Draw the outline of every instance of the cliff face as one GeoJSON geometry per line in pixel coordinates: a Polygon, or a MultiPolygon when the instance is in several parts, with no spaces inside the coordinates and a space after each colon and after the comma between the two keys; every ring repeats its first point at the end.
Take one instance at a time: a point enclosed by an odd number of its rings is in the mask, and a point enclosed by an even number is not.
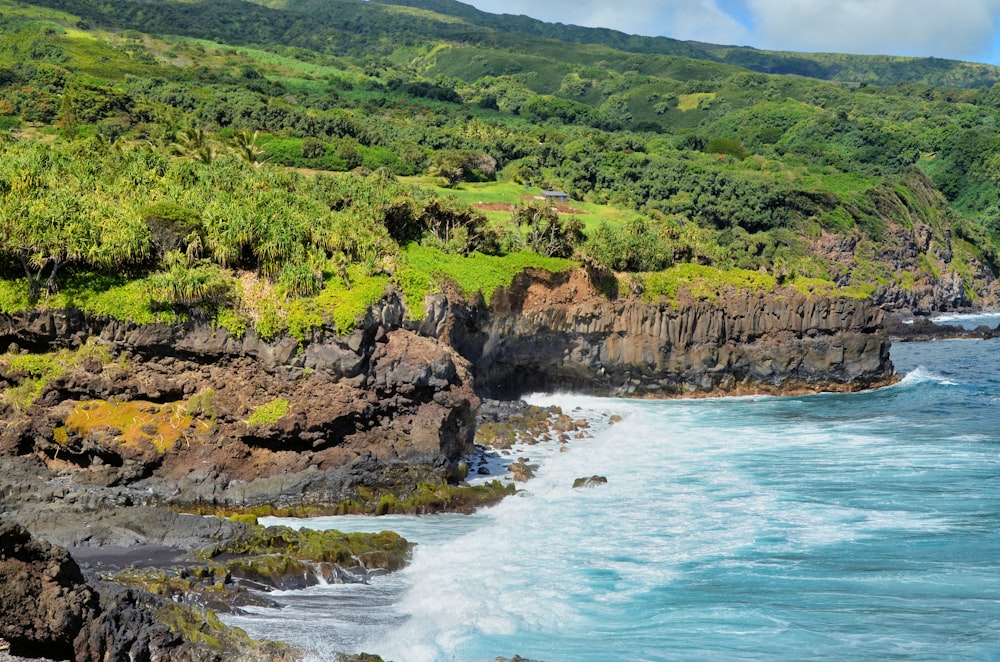
{"type": "Polygon", "coordinates": [[[598,295],[585,271],[565,275],[525,274],[512,287],[495,295],[490,309],[471,309],[460,302],[435,304],[425,325],[448,340],[474,364],[478,391],[494,397],[515,397],[530,391],[569,390],[599,395],[664,396],[856,390],[886,383],[893,375],[881,310],[869,302],[855,299],[806,298],[801,296],[723,295],[715,301],[689,301],[676,306],[665,303],[648,303],[635,298],[607,302],[598,295]]]}
{"type": "MultiPolygon", "coordinates": [[[[125,361],[86,359],[48,382],[33,405],[23,412],[0,402],[0,417],[8,423],[0,432],[0,454],[41,458],[53,476],[68,469],[77,484],[94,488],[65,497],[65,488],[34,489],[12,471],[0,478],[8,493],[56,495],[83,509],[117,504],[121,496],[109,496],[105,488],[139,490],[128,499],[183,504],[215,504],[228,506],[285,505],[303,502],[337,503],[354,496],[351,487],[370,477],[372,457],[383,463],[418,463],[441,466],[456,461],[471,447],[479,398],[474,392],[470,364],[448,346],[400,327],[402,308],[393,297],[372,311],[360,329],[344,338],[318,333],[301,350],[292,338],[265,343],[251,332],[239,339],[207,323],[138,326],[91,318],[76,312],[34,312],[0,317],[0,348],[13,343],[36,352],[78,346],[91,337],[125,361]]],[[[0,386],[22,385],[28,376],[6,366],[0,357],[0,386]]]]}
{"type": "MultiPolygon", "coordinates": [[[[78,312],[33,312],[0,317],[0,348],[15,343],[24,351],[41,352],[80,346],[93,337],[123,360],[85,358],[48,381],[27,411],[1,402],[0,456],[20,459],[0,476],[3,491],[41,506],[61,500],[79,510],[153,501],[181,505],[212,504],[226,507],[338,503],[356,496],[358,485],[379,486],[393,465],[422,463],[442,475],[471,448],[480,394],[511,398],[536,390],[571,390],[599,395],[674,396],[855,390],[885,383],[893,378],[881,311],[866,301],[788,296],[722,295],[715,301],[687,301],[675,306],[630,297],[611,301],[599,294],[586,270],[566,274],[526,273],[494,295],[491,305],[441,295],[428,300],[425,318],[408,322],[398,296],[390,293],[349,336],[316,333],[300,345],[289,337],[266,343],[250,332],[240,339],[208,323],[139,326],[88,317],[78,312]]],[[[29,378],[0,359],[0,386],[22,387],[29,378]]],[[[405,471],[403,480],[425,480],[405,471]]]]}
{"type": "Polygon", "coordinates": [[[874,214],[870,221],[876,225],[868,230],[875,234],[822,232],[811,241],[810,252],[826,262],[830,274],[841,284],[878,283],[872,298],[884,310],[910,314],[926,315],[936,311],[960,310],[971,307],[990,308],[1000,305],[1000,281],[987,256],[983,254],[968,241],[968,227],[956,222],[947,202],[928,177],[917,170],[911,170],[904,179],[902,188],[880,184],[867,192],[866,203],[874,214]]]}

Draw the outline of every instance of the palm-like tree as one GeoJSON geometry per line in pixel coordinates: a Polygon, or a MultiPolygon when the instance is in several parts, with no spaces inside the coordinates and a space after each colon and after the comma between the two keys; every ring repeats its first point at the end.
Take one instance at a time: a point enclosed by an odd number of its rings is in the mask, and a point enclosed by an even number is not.
{"type": "Polygon", "coordinates": [[[350,264],[350,260],[345,252],[341,251],[337,251],[333,253],[332,260],[333,265],[338,274],[344,282],[346,288],[350,290],[352,286],[349,278],[348,269],[350,264]]]}
{"type": "Polygon", "coordinates": [[[170,147],[170,152],[175,155],[185,157],[206,164],[210,164],[215,160],[216,152],[206,132],[200,127],[192,125],[181,130],[176,135],[175,140],[170,147]]]}
{"type": "Polygon", "coordinates": [[[264,150],[258,145],[259,131],[254,131],[251,133],[249,129],[241,129],[235,133],[233,139],[230,144],[236,155],[243,160],[255,166],[259,167],[265,163],[264,150]]]}

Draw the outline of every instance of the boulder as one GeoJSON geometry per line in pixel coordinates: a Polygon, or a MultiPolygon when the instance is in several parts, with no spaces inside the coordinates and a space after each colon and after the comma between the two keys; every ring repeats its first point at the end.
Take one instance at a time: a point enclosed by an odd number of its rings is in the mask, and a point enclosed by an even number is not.
{"type": "Polygon", "coordinates": [[[575,479],[573,483],[573,489],[581,488],[596,487],[596,486],[608,483],[608,479],[603,476],[596,475],[589,477],[583,477],[575,479]]]}
{"type": "Polygon", "coordinates": [[[0,526],[0,614],[0,637],[9,642],[13,655],[67,659],[74,657],[74,640],[99,610],[98,595],[85,581],[79,567],[66,550],[32,537],[26,529],[17,524],[2,522],[0,526]]]}

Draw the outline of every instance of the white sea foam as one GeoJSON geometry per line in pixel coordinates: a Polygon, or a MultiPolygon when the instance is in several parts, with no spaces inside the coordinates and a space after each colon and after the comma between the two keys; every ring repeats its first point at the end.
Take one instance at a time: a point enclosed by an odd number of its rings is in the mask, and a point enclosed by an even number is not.
{"type": "Polygon", "coordinates": [[[784,659],[808,657],[883,659],[904,650],[949,651],[965,659],[988,659],[1000,643],[989,627],[1000,619],[1000,579],[994,571],[997,508],[990,481],[1000,469],[993,442],[1000,442],[988,418],[995,414],[996,382],[972,376],[964,366],[990,367],[988,346],[939,343],[901,349],[909,372],[901,385],[875,393],[780,399],[666,401],[612,400],[556,395],[532,396],[535,404],[557,404],[573,417],[623,415],[616,425],[595,425],[593,439],[574,440],[560,453],[556,443],[522,449],[540,467],[521,495],[467,519],[419,518],[367,521],[367,530],[413,528],[403,535],[420,537],[410,568],[392,576],[394,593],[375,582],[336,595],[342,602],[307,616],[317,597],[335,594],[335,586],[313,589],[281,613],[312,623],[301,632],[319,650],[369,651],[398,662],[488,660],[516,654],[543,660],[784,659]],[[331,617],[349,610],[352,599],[366,607],[366,621],[338,625],[331,617]],[[572,489],[575,477],[605,475],[608,484],[588,489],[572,489]],[[324,629],[349,632],[335,645],[325,639],[324,629]],[[973,350],[983,352],[974,360],[958,361],[973,350]],[[966,407],[970,397],[981,397],[978,407],[966,407]]]}
{"type": "Polygon", "coordinates": [[[985,311],[980,313],[956,313],[939,315],[932,318],[936,322],[972,320],[977,320],[985,318],[996,318],[1000,322],[1000,311],[985,311]]]}
{"type": "Polygon", "coordinates": [[[939,324],[961,326],[968,329],[972,329],[982,325],[996,327],[1000,322],[1000,312],[986,312],[982,313],[962,314],[947,314],[936,316],[932,318],[933,322],[939,324]]]}
{"type": "Polygon", "coordinates": [[[933,382],[943,385],[950,386],[958,386],[958,382],[932,372],[923,366],[919,366],[905,375],[902,380],[895,385],[897,387],[909,387],[924,383],[933,382]]]}
{"type": "MultiPolygon", "coordinates": [[[[432,548],[418,549],[407,573],[413,587],[398,606],[408,622],[373,649],[387,658],[414,662],[461,658],[473,641],[521,630],[570,631],[587,623],[581,605],[627,603],[636,593],[668,585],[679,578],[685,565],[725,560],[762,541],[788,553],[816,546],[854,541],[860,527],[880,529],[894,521],[890,514],[869,523],[863,511],[781,501],[775,492],[753,482],[722,459],[736,442],[780,446],[810,443],[809,435],[762,434],[751,428],[708,433],[696,430],[698,416],[687,407],[669,407],[678,434],[671,434],[662,413],[650,415],[660,403],[643,402],[635,413],[593,440],[573,444],[567,453],[551,457],[528,488],[533,496],[527,500],[508,500],[491,511],[492,522],[474,533],[432,548]],[[572,479],[596,473],[607,476],[609,484],[586,490],[573,490],[572,479]]],[[[691,404],[704,411],[712,411],[700,402],[691,404]]]]}

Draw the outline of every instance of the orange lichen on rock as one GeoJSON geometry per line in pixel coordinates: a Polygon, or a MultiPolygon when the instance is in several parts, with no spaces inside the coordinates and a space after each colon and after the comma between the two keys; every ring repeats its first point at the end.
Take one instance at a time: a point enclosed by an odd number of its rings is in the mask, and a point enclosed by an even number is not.
{"type": "Polygon", "coordinates": [[[79,403],[67,417],[65,423],[67,429],[85,437],[89,436],[135,448],[151,446],[161,453],[170,452],[188,431],[207,432],[212,425],[209,421],[195,420],[188,412],[185,402],[162,404],[140,401],[119,402],[104,400],[91,400],[79,403]]]}

